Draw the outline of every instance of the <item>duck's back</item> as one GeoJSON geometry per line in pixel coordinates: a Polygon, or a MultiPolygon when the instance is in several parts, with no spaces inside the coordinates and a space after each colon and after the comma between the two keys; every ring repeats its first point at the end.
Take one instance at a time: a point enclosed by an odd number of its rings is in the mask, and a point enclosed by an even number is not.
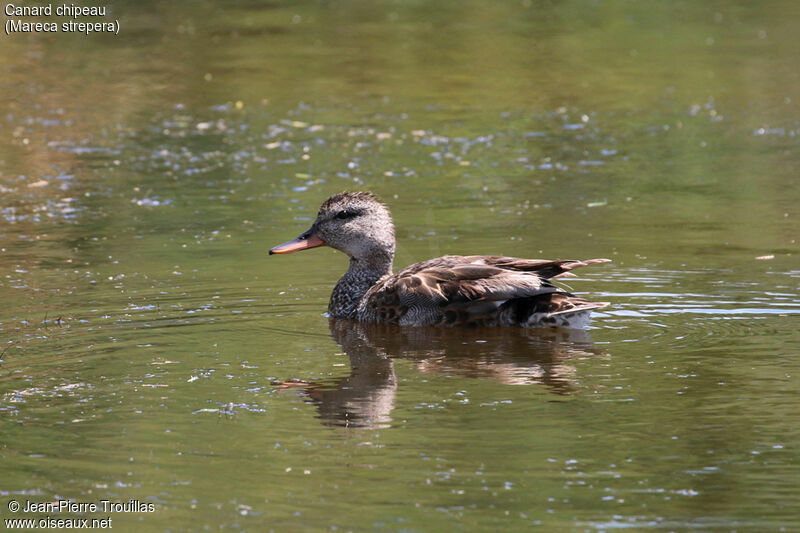
{"type": "Polygon", "coordinates": [[[503,256],[445,256],[412,265],[396,274],[385,276],[369,289],[360,302],[357,313],[358,321],[397,324],[407,326],[469,326],[586,327],[590,310],[608,305],[601,302],[591,302],[573,295],[554,285],[548,280],[562,275],[579,266],[608,261],[604,259],[583,261],[565,260],[556,261],[523,259],[503,256]]]}

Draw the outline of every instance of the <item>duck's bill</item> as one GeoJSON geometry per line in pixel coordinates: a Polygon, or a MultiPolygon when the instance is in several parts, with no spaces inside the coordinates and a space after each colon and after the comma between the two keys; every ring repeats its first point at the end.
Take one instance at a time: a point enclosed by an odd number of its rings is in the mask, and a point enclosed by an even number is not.
{"type": "Polygon", "coordinates": [[[326,243],[314,233],[312,231],[308,231],[296,238],[270,249],[269,254],[284,254],[326,245],[326,243]]]}

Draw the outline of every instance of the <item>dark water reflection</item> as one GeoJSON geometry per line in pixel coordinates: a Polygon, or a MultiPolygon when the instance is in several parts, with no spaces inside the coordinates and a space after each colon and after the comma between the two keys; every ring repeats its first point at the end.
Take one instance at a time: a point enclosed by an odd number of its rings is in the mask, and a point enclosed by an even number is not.
{"type": "MultiPolygon", "coordinates": [[[[493,380],[505,385],[542,385],[555,394],[569,394],[570,380],[576,370],[568,363],[575,358],[601,355],[601,351],[594,348],[589,331],[583,330],[553,329],[488,328],[465,331],[440,328],[403,328],[392,326],[360,323],[330,318],[329,323],[332,337],[349,358],[350,375],[331,382],[320,382],[302,389],[302,394],[315,404],[324,423],[343,426],[373,428],[390,427],[398,386],[395,359],[408,359],[417,372],[493,380]]],[[[303,387],[302,383],[284,382],[281,387],[303,387]]]]}

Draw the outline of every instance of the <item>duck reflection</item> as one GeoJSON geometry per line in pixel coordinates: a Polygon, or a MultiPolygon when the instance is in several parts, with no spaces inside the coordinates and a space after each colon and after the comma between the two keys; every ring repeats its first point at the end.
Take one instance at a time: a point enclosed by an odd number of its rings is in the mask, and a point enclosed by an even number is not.
{"type": "Polygon", "coordinates": [[[296,383],[301,389],[301,394],[317,406],[324,424],[374,428],[388,427],[399,384],[393,362],[397,359],[410,360],[418,372],[492,379],[504,384],[515,385],[541,384],[556,394],[568,394],[571,388],[570,381],[575,369],[567,363],[577,358],[599,353],[586,330],[552,329],[494,328],[464,330],[445,328],[402,328],[397,326],[369,324],[331,318],[330,324],[331,335],[349,357],[351,370],[349,375],[332,381],[317,384],[296,383]]]}

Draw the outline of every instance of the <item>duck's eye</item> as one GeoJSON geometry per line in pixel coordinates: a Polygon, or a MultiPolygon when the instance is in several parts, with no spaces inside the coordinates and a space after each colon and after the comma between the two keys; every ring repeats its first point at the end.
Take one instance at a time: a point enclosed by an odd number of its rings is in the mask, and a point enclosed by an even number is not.
{"type": "Polygon", "coordinates": [[[346,220],[354,217],[358,215],[358,212],[354,211],[345,210],[338,212],[335,216],[335,218],[342,220],[346,220]]]}

